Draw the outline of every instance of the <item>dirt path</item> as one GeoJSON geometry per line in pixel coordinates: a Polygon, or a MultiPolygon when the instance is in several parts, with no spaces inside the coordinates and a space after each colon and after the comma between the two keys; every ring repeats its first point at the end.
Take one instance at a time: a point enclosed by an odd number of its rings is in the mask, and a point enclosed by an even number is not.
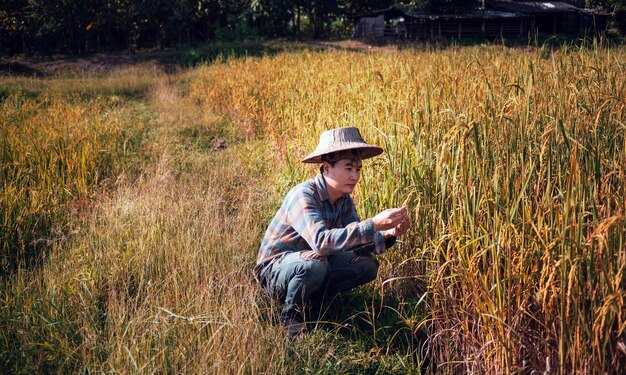
{"type": "Polygon", "coordinates": [[[232,55],[252,56],[275,53],[286,50],[310,49],[315,50],[345,50],[365,52],[375,52],[389,50],[397,50],[401,46],[390,43],[369,43],[365,41],[348,39],[349,40],[300,42],[278,41],[245,43],[235,44],[208,44],[195,48],[163,50],[152,50],[133,53],[103,53],[80,57],[72,56],[24,57],[0,58],[0,74],[31,76],[53,76],[63,74],[80,73],[95,74],[108,72],[113,70],[145,65],[156,65],[168,73],[172,73],[182,68],[204,61],[210,61],[219,54],[232,55]]]}
{"type": "Polygon", "coordinates": [[[0,73],[11,75],[40,76],[52,76],[64,74],[80,73],[95,74],[109,72],[113,70],[139,66],[145,66],[156,65],[161,67],[165,72],[172,72],[176,70],[175,57],[181,53],[178,51],[157,51],[134,54],[123,53],[121,54],[101,54],[83,57],[65,57],[61,56],[46,58],[19,58],[0,59],[0,73]]]}

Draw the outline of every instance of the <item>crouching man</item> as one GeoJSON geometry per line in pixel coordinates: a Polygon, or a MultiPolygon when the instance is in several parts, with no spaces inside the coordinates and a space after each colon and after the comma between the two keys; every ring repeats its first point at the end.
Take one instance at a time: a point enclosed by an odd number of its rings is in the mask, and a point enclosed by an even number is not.
{"type": "Polygon", "coordinates": [[[384,149],[365,143],[356,127],[346,127],[323,132],[316,150],[304,159],[303,163],[320,163],[320,174],[296,186],[287,194],[281,207],[269,225],[260,248],[254,273],[262,288],[274,297],[284,303],[281,314],[281,322],[290,336],[301,336],[306,332],[304,308],[311,300],[320,301],[374,280],[377,275],[378,265],[375,255],[382,254],[395,243],[396,238],[404,234],[410,226],[405,208],[394,208],[386,210],[371,218],[360,220],[350,195],[359,181],[363,160],[381,154],[384,149]]]}

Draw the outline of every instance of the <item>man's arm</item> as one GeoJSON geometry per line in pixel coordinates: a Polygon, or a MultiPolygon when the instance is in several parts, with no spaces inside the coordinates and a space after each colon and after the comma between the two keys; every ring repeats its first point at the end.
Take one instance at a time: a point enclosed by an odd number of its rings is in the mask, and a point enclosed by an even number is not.
{"type": "MultiPolygon", "coordinates": [[[[378,231],[375,234],[375,238],[374,242],[358,248],[352,249],[355,253],[362,254],[372,253],[377,254],[383,254],[388,249],[396,243],[396,236],[387,235],[384,232],[378,231]]],[[[345,217],[344,224],[348,224],[360,221],[360,219],[353,201],[351,197],[347,201],[344,210],[345,217]]]]}
{"type": "Polygon", "coordinates": [[[304,191],[294,196],[288,210],[288,221],[293,227],[306,241],[313,251],[323,256],[327,256],[351,250],[356,247],[375,242],[375,227],[374,222],[371,218],[363,221],[354,221],[342,228],[331,229],[327,227],[323,219],[319,204],[312,193],[304,191]]]}

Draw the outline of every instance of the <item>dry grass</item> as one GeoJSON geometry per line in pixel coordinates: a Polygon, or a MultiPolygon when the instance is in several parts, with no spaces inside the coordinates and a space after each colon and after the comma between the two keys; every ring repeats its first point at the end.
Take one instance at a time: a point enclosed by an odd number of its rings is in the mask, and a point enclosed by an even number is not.
{"type": "MultiPolygon", "coordinates": [[[[599,47],[521,50],[498,47],[453,48],[441,51],[319,52],[282,53],[273,57],[220,60],[195,70],[169,76],[147,69],[79,80],[75,77],[32,83],[35,89],[18,91],[13,78],[3,81],[11,93],[3,100],[2,130],[14,140],[4,144],[2,203],[21,196],[12,207],[21,212],[55,211],[49,221],[65,225],[46,247],[48,254],[33,268],[20,268],[3,277],[0,310],[0,368],[8,372],[150,372],[229,373],[362,372],[419,373],[419,336],[426,332],[432,359],[443,372],[503,373],[532,371],[572,373],[623,372],[626,319],[623,291],[626,281],[624,205],[626,49],[599,47]],[[382,259],[383,265],[377,284],[345,298],[323,318],[331,320],[302,342],[286,342],[273,322],[275,306],[259,294],[250,272],[263,231],[288,188],[315,172],[300,165],[299,158],[314,148],[322,129],[358,124],[367,140],[385,146],[386,154],[366,163],[357,199],[363,217],[388,207],[408,204],[414,225],[406,239],[382,259]],[[34,200],[14,171],[17,164],[35,172],[31,180],[51,195],[34,200]],[[92,148],[80,148],[83,135],[100,143],[92,148]],[[213,150],[213,139],[225,139],[228,149],[213,150]],[[78,193],[85,197],[85,206],[69,204],[78,193]],[[55,155],[60,143],[65,157],[41,164],[55,155]],[[73,193],[70,198],[48,198],[64,191],[73,193]],[[103,176],[113,182],[101,189],[103,176]],[[37,160],[35,149],[45,150],[37,160]]],[[[12,218],[3,228],[22,228],[25,224],[12,218]]]]}
{"type": "Polygon", "coordinates": [[[77,105],[76,99],[46,93],[34,98],[29,98],[19,94],[11,95],[0,103],[0,134],[2,151],[1,170],[2,183],[0,193],[0,223],[3,229],[0,233],[1,268],[3,274],[20,266],[29,266],[33,257],[37,257],[41,248],[49,247],[55,236],[49,232],[62,231],[67,204],[78,206],[85,204],[94,187],[107,185],[107,179],[117,177],[126,167],[122,159],[130,154],[139,152],[147,118],[144,107],[131,108],[121,105],[118,97],[88,99],[77,105]]]}
{"type": "Polygon", "coordinates": [[[74,70],[70,69],[41,77],[35,76],[31,77],[23,76],[0,75],[0,98],[16,94],[20,94],[32,97],[42,94],[49,94],[77,96],[88,98],[111,96],[130,98],[141,97],[151,90],[156,78],[163,75],[161,69],[153,64],[144,64],[100,71],[74,70]]]}
{"type": "Polygon", "coordinates": [[[444,51],[360,53],[291,53],[270,58],[234,60],[205,67],[190,94],[218,112],[230,114],[253,133],[263,135],[298,176],[304,174],[296,161],[315,146],[320,131],[337,126],[358,125],[368,140],[385,146],[386,156],[367,165],[359,195],[363,217],[407,201],[415,226],[403,245],[384,258],[383,279],[402,296],[424,297],[422,307],[427,315],[414,323],[428,331],[436,361],[446,369],[479,372],[513,372],[525,370],[576,372],[621,371],[625,354],[617,348],[624,343],[626,320],[623,289],[626,256],[624,252],[625,158],[625,132],[626,80],[624,48],[576,48],[520,50],[497,47],[452,48],[444,51]]]}
{"type": "MultiPolygon", "coordinates": [[[[298,368],[312,368],[321,365],[348,369],[372,362],[366,353],[347,363],[333,350],[341,344],[341,337],[323,331],[303,342],[292,343],[284,339],[281,328],[274,324],[275,306],[260,294],[251,273],[259,240],[265,228],[266,220],[279,203],[280,196],[293,181],[288,179],[276,180],[271,172],[276,161],[267,142],[246,139],[246,131],[235,127],[225,118],[204,110],[180,94],[185,88],[175,83],[191,78],[186,74],[174,77],[156,76],[153,80],[147,103],[136,103],[142,108],[149,104],[149,121],[145,124],[126,123],[127,127],[145,126],[152,129],[142,149],[148,161],[130,159],[144,168],[133,173],[126,171],[110,191],[99,191],[84,208],[71,211],[71,233],[50,244],[51,249],[38,268],[21,268],[3,278],[2,331],[2,369],[11,372],[152,372],[158,369],[169,372],[210,373],[291,373],[298,368]],[[229,147],[224,150],[212,150],[211,139],[225,139],[229,147]]],[[[67,212],[67,206],[58,206],[58,212],[67,212]]],[[[90,105],[90,100],[75,105],[90,105]]],[[[110,134],[99,133],[109,140],[110,134]]],[[[120,154],[115,161],[125,160],[120,154]]]]}

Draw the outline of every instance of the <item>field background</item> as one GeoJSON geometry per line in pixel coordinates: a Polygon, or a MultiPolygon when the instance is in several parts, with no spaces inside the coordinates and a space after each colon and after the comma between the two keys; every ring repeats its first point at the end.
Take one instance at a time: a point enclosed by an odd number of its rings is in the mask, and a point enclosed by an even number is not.
{"type": "Polygon", "coordinates": [[[254,55],[212,55],[210,61],[185,69],[143,60],[103,70],[61,69],[44,76],[7,75],[0,77],[1,190],[0,195],[2,294],[0,305],[0,369],[6,373],[59,372],[359,373],[498,373],[543,371],[550,373],[619,373],[626,370],[626,225],[623,212],[626,205],[626,48],[589,43],[555,48],[484,46],[408,49],[347,50],[331,46],[270,48],[254,55]],[[367,141],[384,146],[384,155],[365,162],[362,179],[355,196],[362,219],[392,206],[408,206],[413,227],[397,246],[381,258],[380,276],[374,283],[337,299],[319,318],[311,335],[300,341],[285,340],[276,321],[277,305],[260,294],[251,275],[262,234],[289,188],[316,173],[298,161],[314,148],[323,129],[357,125],[367,141]]]}

